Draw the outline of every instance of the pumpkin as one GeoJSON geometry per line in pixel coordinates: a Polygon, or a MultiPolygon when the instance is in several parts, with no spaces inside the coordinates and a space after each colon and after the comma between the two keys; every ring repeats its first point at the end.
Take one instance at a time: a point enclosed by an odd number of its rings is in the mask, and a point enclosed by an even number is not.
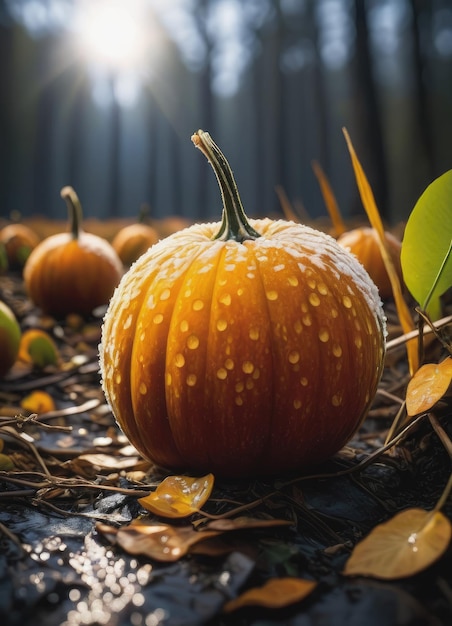
{"type": "Polygon", "coordinates": [[[9,269],[22,269],[31,252],[36,246],[40,240],[38,236],[32,229],[25,225],[18,223],[11,223],[0,230],[0,241],[5,247],[8,264],[9,269]]]}
{"type": "Polygon", "coordinates": [[[378,291],[360,263],[330,236],[303,225],[280,220],[246,218],[228,162],[207,132],[199,131],[191,139],[211,162],[221,189],[224,205],[222,223],[196,224],[165,239],[150,248],[123,277],[112,298],[104,318],[99,354],[103,390],[121,429],[141,454],[163,468],[212,473],[225,477],[267,475],[311,468],[331,456],[348,441],[363,420],[376,391],[383,367],[385,347],[385,320],[378,291]]]}
{"type": "MultiPolygon", "coordinates": [[[[360,227],[345,232],[338,237],[338,243],[349,250],[362,264],[378,288],[382,299],[387,299],[392,296],[392,288],[389,276],[386,269],[381,252],[376,231],[370,227],[360,227]]],[[[399,278],[402,282],[401,262],[400,260],[401,250],[401,243],[394,235],[385,230],[385,237],[390,255],[399,278]]]]}
{"type": "Polygon", "coordinates": [[[112,241],[112,245],[122,262],[124,266],[128,267],[152,245],[158,241],[159,237],[158,233],[153,227],[146,224],[137,222],[124,227],[118,231],[112,241]]]}
{"type": "Polygon", "coordinates": [[[21,331],[20,326],[11,308],[4,302],[0,300],[0,377],[4,377],[14,364],[18,355],[21,336],[21,331]]]}
{"type": "Polygon", "coordinates": [[[122,263],[113,248],[105,239],[81,229],[82,209],[76,193],[71,187],[64,187],[60,194],[67,204],[71,231],[51,235],[39,243],[30,255],[24,268],[24,282],[31,300],[45,312],[55,316],[63,316],[70,313],[89,314],[98,306],[107,304],[122,275],[122,263]]]}

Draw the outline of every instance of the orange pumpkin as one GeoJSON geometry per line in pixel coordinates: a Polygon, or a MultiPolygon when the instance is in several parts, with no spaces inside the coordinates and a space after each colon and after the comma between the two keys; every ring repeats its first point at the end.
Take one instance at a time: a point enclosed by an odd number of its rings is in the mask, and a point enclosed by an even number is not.
{"type": "Polygon", "coordinates": [[[159,238],[157,231],[152,227],[146,224],[137,222],[124,227],[118,231],[112,241],[112,245],[124,265],[128,267],[140,256],[147,251],[149,247],[157,242],[159,238]]]}
{"type": "Polygon", "coordinates": [[[70,232],[54,234],[43,240],[31,253],[24,268],[24,280],[29,295],[33,302],[45,312],[57,316],[62,316],[70,313],[89,314],[96,307],[107,304],[122,275],[122,263],[112,247],[105,239],[93,234],[85,232],[81,229],[82,209],[75,191],[70,187],[64,187],[60,193],[67,203],[70,219],[70,232]]]}
{"type": "MultiPolygon", "coordinates": [[[[361,227],[343,233],[338,239],[338,243],[342,246],[346,248],[357,257],[379,289],[380,295],[383,299],[391,298],[392,294],[392,286],[383,260],[378,241],[377,235],[374,229],[370,227],[361,227]]],[[[384,232],[391,258],[401,281],[402,275],[400,258],[401,250],[401,242],[393,235],[389,232],[384,232]]]]}
{"type": "Polygon", "coordinates": [[[299,224],[270,219],[248,220],[244,212],[230,167],[208,133],[200,131],[191,138],[212,164],[222,192],[224,206],[222,223],[196,224],[159,242],[140,258],[123,277],[105,314],[100,349],[100,362],[103,389],[117,421],[131,442],[145,457],[166,468],[214,473],[226,477],[273,474],[316,466],[339,450],[356,431],[371,404],[382,372],[385,346],[385,321],[377,289],[361,265],[330,236],[299,224]]]}
{"type": "Polygon", "coordinates": [[[18,223],[11,223],[0,230],[0,241],[5,247],[9,269],[22,269],[31,252],[36,246],[40,240],[36,233],[32,229],[25,225],[18,223]]]}

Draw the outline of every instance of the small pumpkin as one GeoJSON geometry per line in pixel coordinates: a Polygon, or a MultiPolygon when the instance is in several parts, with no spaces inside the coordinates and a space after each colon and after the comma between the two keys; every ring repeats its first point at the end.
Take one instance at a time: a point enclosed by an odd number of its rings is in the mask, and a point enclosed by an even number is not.
{"type": "Polygon", "coordinates": [[[372,401],[382,372],[385,347],[385,321],[377,289],[360,263],[330,236],[303,225],[280,220],[263,219],[247,220],[233,176],[225,158],[208,133],[199,131],[191,138],[212,164],[221,189],[224,206],[222,223],[196,224],[165,239],[149,249],[123,277],[110,302],[103,323],[100,356],[103,389],[117,421],[130,441],[145,457],[168,469],[214,473],[227,478],[281,473],[316,466],[339,450],[359,427],[372,401]]]}
{"type": "Polygon", "coordinates": [[[151,226],[144,223],[137,222],[128,225],[119,230],[112,241],[112,245],[122,262],[124,266],[128,267],[154,244],[159,240],[159,236],[156,230],[151,226]]]}
{"type": "Polygon", "coordinates": [[[21,331],[20,326],[11,308],[4,302],[0,300],[0,377],[4,377],[14,364],[18,355],[21,337],[21,331]]]}
{"type": "MultiPolygon", "coordinates": [[[[392,297],[392,286],[383,259],[379,245],[377,235],[374,229],[370,227],[360,227],[345,232],[338,237],[338,243],[342,246],[346,248],[357,257],[379,289],[381,298],[386,299],[392,297]]],[[[388,249],[395,268],[400,280],[402,280],[401,263],[400,259],[401,251],[401,243],[391,232],[385,231],[385,238],[388,245],[388,249]]]]}
{"type": "Polygon", "coordinates": [[[26,225],[18,223],[11,223],[0,230],[0,242],[4,245],[8,262],[8,267],[15,270],[22,269],[31,252],[39,243],[40,239],[34,231],[26,225]]]}
{"type": "Polygon", "coordinates": [[[29,295],[33,302],[45,312],[55,316],[62,316],[72,313],[87,315],[96,307],[107,304],[122,275],[122,263],[113,248],[105,239],[81,229],[82,209],[77,195],[71,186],[62,188],[61,195],[68,205],[70,231],[51,235],[42,241],[31,253],[24,268],[24,281],[29,295]]]}

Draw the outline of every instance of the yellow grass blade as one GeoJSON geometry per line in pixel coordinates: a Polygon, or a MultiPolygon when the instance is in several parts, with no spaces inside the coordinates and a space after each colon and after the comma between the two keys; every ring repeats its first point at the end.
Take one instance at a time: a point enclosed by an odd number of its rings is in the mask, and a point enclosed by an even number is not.
{"type": "Polygon", "coordinates": [[[337,203],[336,198],[328,179],[322,168],[317,161],[312,161],[312,167],[315,175],[318,181],[323,198],[331,220],[333,225],[335,237],[338,237],[346,231],[346,227],[341,215],[339,207],[337,203]]]}
{"type": "MultiPolygon", "coordinates": [[[[374,197],[372,190],[355,151],[349,135],[345,127],[343,131],[350,154],[355,175],[362,202],[371,225],[377,233],[380,249],[391,284],[398,316],[404,333],[408,333],[414,329],[415,325],[408,306],[403,297],[402,288],[385,241],[384,228],[374,197]]],[[[417,344],[417,340],[411,340],[406,343],[409,369],[411,376],[418,369],[419,363],[417,344]]]]}

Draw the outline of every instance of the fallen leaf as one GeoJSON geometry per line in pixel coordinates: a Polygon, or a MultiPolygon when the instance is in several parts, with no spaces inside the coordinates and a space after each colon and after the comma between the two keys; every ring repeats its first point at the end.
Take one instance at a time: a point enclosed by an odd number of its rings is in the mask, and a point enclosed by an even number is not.
{"type": "Polygon", "coordinates": [[[164,479],[159,485],[156,490],[149,495],[139,499],[138,502],[147,510],[157,515],[169,518],[179,518],[186,517],[200,510],[210,496],[213,488],[214,480],[213,473],[202,477],[196,478],[184,476],[170,476],[164,479]]]}
{"type": "Polygon", "coordinates": [[[367,537],[356,545],[344,569],[344,575],[359,575],[390,580],[412,576],[428,567],[433,563],[444,553],[448,546],[452,535],[452,527],[449,519],[440,512],[431,512],[420,509],[408,509],[399,513],[388,521],[375,527],[367,537]]]}
{"type": "Polygon", "coordinates": [[[190,526],[175,527],[165,524],[147,524],[136,522],[118,529],[104,524],[97,524],[96,528],[110,539],[113,537],[116,544],[130,554],[139,555],[144,555],[161,562],[174,562],[185,556],[193,545],[219,535],[221,533],[214,531],[198,532],[190,526]]]}
{"type": "Polygon", "coordinates": [[[452,357],[446,357],[442,362],[425,364],[417,371],[411,379],[407,387],[406,400],[406,407],[408,416],[413,416],[430,410],[445,394],[452,380],[452,357]]]}
{"type": "Polygon", "coordinates": [[[39,329],[29,329],[22,334],[19,350],[18,359],[27,363],[31,363],[37,367],[42,368],[48,365],[56,365],[58,361],[58,350],[54,341],[48,333],[39,329]]]}
{"type": "Polygon", "coordinates": [[[55,410],[55,404],[53,398],[46,392],[39,390],[35,390],[28,395],[23,398],[20,403],[21,407],[32,413],[40,414],[55,410]]]}
{"type": "Polygon", "coordinates": [[[1,453],[0,454],[0,471],[8,471],[13,469],[14,468],[14,464],[12,460],[8,455],[1,453]]]}
{"type": "Polygon", "coordinates": [[[256,606],[273,609],[283,608],[300,601],[309,595],[318,584],[314,581],[291,577],[284,577],[270,580],[261,587],[252,588],[243,593],[237,598],[226,603],[222,610],[228,613],[247,606],[256,606]]]}

